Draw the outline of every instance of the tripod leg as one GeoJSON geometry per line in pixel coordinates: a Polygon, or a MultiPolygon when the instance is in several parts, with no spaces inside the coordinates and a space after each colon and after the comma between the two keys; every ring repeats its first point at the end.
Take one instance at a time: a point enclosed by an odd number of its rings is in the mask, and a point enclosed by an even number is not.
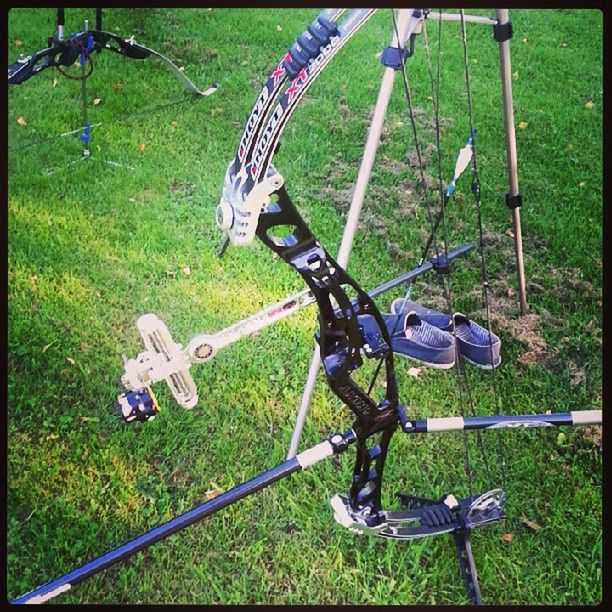
{"type": "Polygon", "coordinates": [[[469,532],[468,530],[464,529],[452,533],[460,566],[462,576],[468,597],[473,604],[478,605],[482,605],[482,600],[479,586],[477,578],[477,573],[472,553],[469,532]]]}

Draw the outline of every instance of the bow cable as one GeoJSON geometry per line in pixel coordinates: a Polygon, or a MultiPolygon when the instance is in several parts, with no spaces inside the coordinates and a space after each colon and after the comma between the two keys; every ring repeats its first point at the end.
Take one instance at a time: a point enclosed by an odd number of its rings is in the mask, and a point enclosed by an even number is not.
{"type": "MultiPolygon", "coordinates": [[[[412,130],[414,144],[417,157],[417,163],[420,175],[421,186],[427,209],[427,217],[431,225],[431,230],[428,242],[428,249],[433,244],[437,254],[439,255],[439,249],[436,234],[437,224],[434,220],[429,200],[429,192],[423,169],[423,162],[420,144],[418,136],[415,116],[412,101],[410,87],[405,68],[405,48],[400,36],[394,9],[391,9],[394,30],[399,50],[399,55],[402,66],[403,84],[412,130]]],[[[375,370],[368,388],[368,394],[370,394],[375,384],[381,368],[384,361],[380,360],[375,370]]],[[[401,309],[402,311],[409,297],[413,283],[411,283],[408,288],[403,300],[401,309]]],[[[399,316],[390,334],[391,338],[397,332],[399,325],[399,316]]],[[[421,257],[421,264],[426,256],[426,254],[421,257]]]]}
{"type": "MultiPolygon", "coordinates": [[[[448,236],[446,212],[446,205],[450,196],[454,192],[449,189],[445,194],[443,177],[440,121],[441,59],[442,20],[438,20],[438,37],[435,85],[426,30],[426,25],[424,25],[425,39],[427,46],[428,71],[432,88],[432,101],[434,109],[437,162],[440,204],[440,213],[443,235],[443,242],[445,258],[448,259],[448,236]]],[[[476,416],[469,380],[463,370],[463,365],[459,351],[457,351],[456,370],[456,377],[459,394],[460,415],[465,419],[464,398],[464,392],[467,397],[467,401],[472,416],[476,416]]],[[[455,324],[452,289],[451,284],[451,271],[449,267],[448,280],[444,274],[443,281],[443,286],[451,324],[451,332],[454,338],[456,347],[458,345],[455,324]]],[[[469,439],[465,429],[462,437],[463,445],[464,467],[467,478],[470,496],[473,492],[473,485],[472,468],[469,451],[469,439]]],[[[477,432],[477,443],[482,456],[487,480],[491,487],[491,476],[481,432],[477,432]]]]}
{"type": "MultiPolygon", "coordinates": [[[[472,147],[472,167],[473,177],[471,189],[474,197],[479,235],[479,248],[481,271],[483,303],[485,308],[490,354],[493,363],[493,355],[488,276],[484,251],[483,226],[482,221],[480,180],[479,178],[475,138],[472,147]]],[[[467,38],[464,9],[460,9],[461,36],[462,40],[467,107],[470,132],[474,134],[473,121],[473,108],[471,92],[468,57],[467,38]]],[[[497,432],[498,446],[502,487],[506,487],[505,468],[505,450],[503,440],[498,430],[497,432]]],[[[495,368],[492,367],[492,385],[496,414],[500,416],[500,396],[498,390],[495,368]]]]}
{"type": "MultiPolygon", "coordinates": [[[[438,20],[438,39],[436,76],[434,80],[429,43],[426,32],[426,21],[423,25],[424,39],[426,46],[427,67],[432,91],[432,101],[434,113],[438,178],[438,188],[440,200],[440,207],[438,215],[438,222],[441,226],[443,238],[442,244],[445,260],[448,261],[448,234],[446,214],[446,205],[451,193],[445,195],[442,165],[442,157],[440,119],[439,110],[440,106],[441,58],[441,20],[438,20]]],[[[449,269],[448,279],[443,274],[443,285],[451,323],[451,332],[457,347],[457,340],[453,312],[453,300],[449,269]]],[[[472,467],[469,452],[467,432],[463,431],[462,439],[463,445],[464,468],[468,482],[469,494],[473,495],[473,488],[472,467]]],[[[465,419],[464,398],[463,371],[460,356],[456,362],[456,377],[459,394],[459,405],[461,416],[465,419]]],[[[485,471],[489,480],[489,470],[482,441],[478,435],[479,446],[484,459],[485,471]]],[[[475,414],[469,386],[464,385],[470,410],[474,416],[475,414]]],[[[407,81],[408,76],[403,62],[403,79],[407,81]]],[[[403,304],[407,303],[408,291],[403,304]]],[[[437,224],[433,227],[437,230],[437,224]]]]}

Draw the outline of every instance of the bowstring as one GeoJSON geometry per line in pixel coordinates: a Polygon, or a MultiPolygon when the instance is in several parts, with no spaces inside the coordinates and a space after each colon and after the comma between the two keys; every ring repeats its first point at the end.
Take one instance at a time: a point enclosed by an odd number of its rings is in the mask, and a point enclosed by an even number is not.
{"type": "MultiPolygon", "coordinates": [[[[471,157],[473,176],[471,190],[473,194],[477,215],[477,220],[479,235],[479,247],[483,302],[485,310],[491,360],[493,364],[493,354],[488,277],[484,252],[483,225],[482,221],[480,180],[478,171],[476,137],[474,137],[472,143],[472,159],[471,157]]],[[[474,135],[473,124],[473,108],[471,92],[466,28],[464,10],[460,9],[461,36],[462,40],[467,105],[470,133],[474,135]]],[[[504,445],[500,430],[498,428],[497,433],[500,472],[503,488],[506,486],[505,466],[506,462],[504,445]]],[[[500,398],[497,381],[495,367],[492,367],[492,386],[496,415],[500,416],[500,398]]]]}
{"type": "MultiPolygon", "coordinates": [[[[437,256],[441,250],[438,245],[437,230],[441,220],[443,239],[442,246],[448,262],[448,226],[446,216],[447,197],[445,193],[442,165],[441,131],[439,110],[440,106],[441,58],[441,20],[438,21],[438,53],[435,83],[433,73],[426,23],[423,19],[423,30],[428,73],[432,91],[432,102],[434,107],[437,162],[440,202],[440,209],[435,222],[431,211],[429,190],[424,174],[423,161],[405,60],[403,43],[400,38],[394,11],[392,17],[402,65],[402,77],[412,130],[423,196],[427,209],[427,217],[431,225],[431,232],[420,259],[421,265],[433,243],[437,256]]],[[[480,241],[481,267],[483,271],[483,287],[485,295],[491,359],[493,363],[492,340],[486,278],[486,268],[484,263],[482,222],[479,196],[480,188],[476,162],[473,155],[472,162],[474,173],[472,191],[478,199],[477,208],[480,241]]],[[[469,378],[463,370],[461,356],[457,350],[457,369],[456,374],[461,416],[465,418],[464,386],[471,415],[477,416],[469,378]]],[[[467,40],[462,10],[462,36],[469,116],[470,134],[474,134],[473,125],[473,113],[469,80],[467,53],[467,40]]],[[[463,444],[464,466],[470,494],[473,495],[473,479],[467,432],[463,430],[463,444]]],[[[451,323],[451,331],[457,347],[457,340],[454,317],[452,285],[450,278],[443,278],[444,291],[448,306],[451,323]]],[[[481,431],[476,431],[477,442],[482,458],[487,481],[491,484],[491,473],[481,431]]],[[[414,283],[411,283],[404,296],[400,310],[402,313],[410,296],[414,283]]],[[[374,374],[368,390],[370,394],[382,366],[381,359],[374,374]]],[[[503,447],[500,446],[502,461],[502,480],[505,486],[503,447]]],[[[391,336],[395,334],[400,320],[399,316],[395,322],[391,336]]],[[[494,395],[498,397],[493,367],[494,395]]],[[[499,415],[499,404],[496,398],[496,410],[499,415]]],[[[498,431],[498,442],[502,443],[498,431]]]]}
{"type": "MultiPolygon", "coordinates": [[[[439,107],[440,87],[441,43],[441,20],[439,25],[437,76],[435,87],[425,23],[423,19],[423,30],[425,34],[427,63],[435,114],[436,144],[438,163],[438,174],[440,198],[440,210],[435,221],[431,209],[430,194],[425,175],[420,143],[406,66],[403,42],[399,34],[395,12],[391,9],[392,19],[401,63],[404,94],[406,99],[416,154],[422,192],[427,211],[427,218],[431,225],[431,232],[420,259],[420,265],[427,256],[429,248],[433,245],[438,257],[440,250],[437,234],[438,226],[442,222],[444,256],[448,262],[448,237],[445,209],[445,194],[443,186],[441,155],[439,107]]],[[[470,495],[473,495],[473,486],[472,469],[469,451],[467,432],[462,430],[464,466],[470,495]]],[[[452,326],[452,333],[457,347],[457,342],[452,305],[452,292],[449,278],[448,287],[445,278],[444,285],[445,293],[449,307],[452,326]]],[[[461,367],[459,357],[457,363],[457,382],[461,416],[465,416],[461,367]]],[[[399,312],[403,312],[412,290],[414,283],[411,283],[405,292],[399,312]]],[[[368,395],[372,390],[383,363],[382,358],[377,366],[368,389],[368,395]]],[[[479,444],[484,461],[487,477],[490,481],[490,471],[482,443],[482,439],[478,437],[479,444]]],[[[398,315],[391,333],[392,338],[396,332],[401,319],[398,315]]],[[[472,413],[475,412],[470,392],[468,398],[472,413]]]]}
{"type": "MultiPolygon", "coordinates": [[[[426,21],[423,24],[424,42],[425,40],[428,72],[432,89],[432,102],[434,110],[438,181],[439,185],[440,209],[439,215],[441,219],[444,253],[448,262],[448,225],[446,211],[448,199],[445,191],[442,162],[441,132],[440,121],[441,61],[442,20],[438,20],[438,38],[435,82],[434,80],[426,21]]],[[[465,418],[465,397],[466,395],[470,413],[475,417],[475,408],[469,379],[464,371],[461,355],[459,351],[455,324],[451,276],[452,270],[449,265],[449,275],[443,275],[443,287],[448,309],[451,325],[451,331],[456,345],[456,378],[459,395],[460,415],[465,418]]],[[[473,486],[472,467],[469,449],[469,439],[467,431],[463,428],[462,434],[464,466],[470,495],[473,495],[473,486]]],[[[491,481],[490,471],[481,432],[477,430],[477,443],[482,456],[487,480],[491,481]]]]}
{"type": "MultiPolygon", "coordinates": [[[[428,248],[433,244],[435,250],[438,255],[440,251],[436,234],[437,224],[434,220],[431,208],[429,191],[424,173],[424,166],[416,122],[409,82],[406,71],[405,57],[404,56],[405,48],[400,36],[394,9],[391,9],[392,20],[402,68],[404,94],[407,102],[415,150],[417,157],[417,164],[419,172],[422,195],[424,201],[427,209],[427,218],[431,225],[430,239],[428,241],[428,248]]],[[[380,359],[370,382],[367,393],[370,394],[373,388],[382,367],[384,360],[380,359]]],[[[411,282],[405,294],[401,305],[400,312],[403,310],[409,298],[414,282],[411,282]]],[[[390,338],[397,332],[401,318],[398,316],[391,331],[390,338]]],[[[423,263],[426,253],[421,256],[421,264],[423,263]]]]}

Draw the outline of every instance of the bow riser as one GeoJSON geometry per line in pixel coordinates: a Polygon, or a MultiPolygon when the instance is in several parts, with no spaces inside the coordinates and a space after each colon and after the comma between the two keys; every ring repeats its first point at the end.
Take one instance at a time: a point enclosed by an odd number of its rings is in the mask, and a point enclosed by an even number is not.
{"type": "Polygon", "coordinates": [[[333,391],[355,414],[358,420],[358,429],[364,433],[377,430],[390,419],[396,419],[397,394],[390,340],[385,324],[374,302],[367,294],[335,261],[317,241],[299,214],[283,187],[275,194],[278,200],[261,213],[256,236],[300,274],[309,287],[319,307],[320,332],[319,342],[328,382],[333,391]],[[382,343],[371,352],[364,351],[367,357],[383,357],[387,376],[386,399],[378,405],[349,377],[362,363],[360,351],[365,348],[358,315],[372,315],[377,323],[382,343]],[[350,286],[357,294],[356,303],[352,303],[342,285],[350,286]]]}

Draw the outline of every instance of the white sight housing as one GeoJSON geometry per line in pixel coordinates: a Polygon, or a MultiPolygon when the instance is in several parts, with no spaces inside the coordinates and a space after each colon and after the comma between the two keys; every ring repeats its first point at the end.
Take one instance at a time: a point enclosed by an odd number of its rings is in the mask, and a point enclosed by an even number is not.
{"type": "Polygon", "coordinates": [[[169,386],[176,401],[185,408],[193,408],[198,400],[197,389],[189,370],[191,364],[189,358],[183,351],[181,345],[174,342],[166,326],[156,315],[149,313],[140,317],[137,322],[137,327],[146,349],[134,359],[125,359],[122,382],[129,390],[136,390],[148,386],[157,381],[164,379],[169,386]]]}

